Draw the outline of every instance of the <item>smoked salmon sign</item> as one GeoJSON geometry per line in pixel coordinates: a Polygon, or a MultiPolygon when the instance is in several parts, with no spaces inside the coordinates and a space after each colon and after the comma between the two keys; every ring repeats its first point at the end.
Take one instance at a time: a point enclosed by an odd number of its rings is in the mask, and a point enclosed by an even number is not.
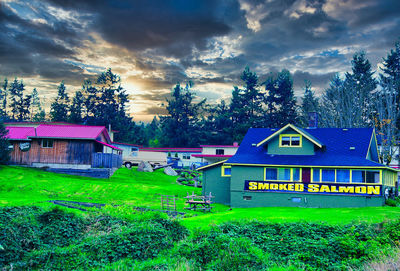
{"type": "Polygon", "coordinates": [[[367,184],[366,185],[362,184],[326,183],[303,183],[285,182],[255,181],[245,180],[244,190],[248,191],[261,192],[279,192],[298,193],[321,194],[344,195],[374,196],[381,196],[381,185],[367,184]]]}

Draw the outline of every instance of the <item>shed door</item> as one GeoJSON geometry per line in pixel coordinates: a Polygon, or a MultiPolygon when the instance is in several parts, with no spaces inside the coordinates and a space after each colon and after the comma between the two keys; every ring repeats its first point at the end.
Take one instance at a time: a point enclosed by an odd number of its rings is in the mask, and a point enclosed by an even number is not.
{"type": "Polygon", "coordinates": [[[305,183],[310,183],[311,179],[311,168],[302,168],[302,182],[305,183]]]}

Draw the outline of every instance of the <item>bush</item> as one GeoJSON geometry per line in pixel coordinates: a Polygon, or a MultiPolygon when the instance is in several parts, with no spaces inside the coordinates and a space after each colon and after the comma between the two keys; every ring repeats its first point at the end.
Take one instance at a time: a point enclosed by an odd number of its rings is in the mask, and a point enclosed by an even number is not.
{"type": "Polygon", "coordinates": [[[386,203],[386,205],[394,207],[398,206],[397,205],[397,201],[389,198],[390,199],[387,199],[385,203],[386,203]]]}

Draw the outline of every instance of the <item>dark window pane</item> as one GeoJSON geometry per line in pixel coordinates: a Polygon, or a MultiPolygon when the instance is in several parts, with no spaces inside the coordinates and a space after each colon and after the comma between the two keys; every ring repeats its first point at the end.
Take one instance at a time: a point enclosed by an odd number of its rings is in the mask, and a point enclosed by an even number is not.
{"type": "Polygon", "coordinates": [[[352,170],[352,183],[365,183],[365,171],[361,170],[352,170]]]}
{"type": "Polygon", "coordinates": [[[293,168],[293,181],[299,181],[300,179],[300,169],[298,168],[293,168]]]}
{"type": "Polygon", "coordinates": [[[265,175],[266,175],[265,178],[267,180],[277,180],[277,169],[275,168],[266,168],[265,175]]]}
{"type": "Polygon", "coordinates": [[[322,172],[322,182],[335,182],[335,170],[325,169],[323,169],[322,172]]]}
{"type": "Polygon", "coordinates": [[[379,171],[366,171],[366,183],[378,183],[380,182],[379,177],[379,171]]]}
{"type": "Polygon", "coordinates": [[[350,183],[350,170],[344,169],[338,169],[336,172],[337,176],[336,177],[336,182],[343,183],[350,183]]]}
{"type": "Polygon", "coordinates": [[[314,170],[313,168],[313,182],[320,182],[320,169],[315,168],[314,170]]]}
{"type": "Polygon", "coordinates": [[[296,136],[297,137],[292,137],[291,140],[291,145],[294,146],[300,146],[300,137],[296,136]]]}
{"type": "Polygon", "coordinates": [[[282,137],[281,144],[283,146],[290,146],[290,137],[282,137]]]}

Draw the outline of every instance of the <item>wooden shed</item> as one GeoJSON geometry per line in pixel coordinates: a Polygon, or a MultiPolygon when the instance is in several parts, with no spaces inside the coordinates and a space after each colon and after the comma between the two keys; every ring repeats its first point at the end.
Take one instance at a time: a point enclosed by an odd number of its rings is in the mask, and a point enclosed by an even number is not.
{"type": "Polygon", "coordinates": [[[40,124],[40,125],[31,127],[17,126],[7,126],[8,134],[8,139],[11,144],[11,164],[24,165],[34,167],[42,167],[72,169],[109,168],[117,168],[121,166],[122,162],[122,150],[112,145],[107,129],[103,126],[69,125],[40,124]]]}

